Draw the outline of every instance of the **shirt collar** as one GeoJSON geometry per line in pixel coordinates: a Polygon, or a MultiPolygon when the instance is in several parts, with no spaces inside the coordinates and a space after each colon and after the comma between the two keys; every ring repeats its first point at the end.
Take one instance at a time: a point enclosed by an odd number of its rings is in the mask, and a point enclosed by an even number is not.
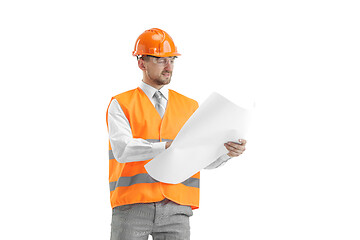
{"type": "MultiPolygon", "coordinates": [[[[158,91],[157,89],[147,84],[142,81],[141,80],[140,86],[139,86],[142,90],[147,96],[150,99],[152,99],[153,96],[156,91],[158,91]]],[[[161,92],[166,99],[167,101],[168,99],[168,87],[169,86],[165,85],[159,90],[161,92]]]]}

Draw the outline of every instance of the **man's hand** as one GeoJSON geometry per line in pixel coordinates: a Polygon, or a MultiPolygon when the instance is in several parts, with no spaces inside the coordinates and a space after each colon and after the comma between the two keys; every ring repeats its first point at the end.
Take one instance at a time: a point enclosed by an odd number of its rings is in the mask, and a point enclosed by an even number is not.
{"type": "Polygon", "coordinates": [[[224,144],[224,145],[229,152],[227,155],[231,157],[237,157],[242,154],[245,150],[246,140],[242,139],[239,139],[239,143],[232,142],[228,142],[224,144]]]}
{"type": "Polygon", "coordinates": [[[166,142],[165,149],[169,148],[171,146],[172,142],[171,140],[170,142],[166,142]]]}

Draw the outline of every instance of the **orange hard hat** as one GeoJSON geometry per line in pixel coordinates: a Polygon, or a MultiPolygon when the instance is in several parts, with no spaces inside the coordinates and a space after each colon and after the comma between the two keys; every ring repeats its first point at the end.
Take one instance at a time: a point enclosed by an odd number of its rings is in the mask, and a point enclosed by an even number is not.
{"type": "Polygon", "coordinates": [[[134,50],[132,54],[134,56],[145,55],[149,55],[159,57],[163,57],[178,56],[182,55],[177,52],[177,49],[172,39],[169,34],[162,30],[157,28],[153,28],[148,30],[147,30],[138,37],[136,41],[134,50]]]}

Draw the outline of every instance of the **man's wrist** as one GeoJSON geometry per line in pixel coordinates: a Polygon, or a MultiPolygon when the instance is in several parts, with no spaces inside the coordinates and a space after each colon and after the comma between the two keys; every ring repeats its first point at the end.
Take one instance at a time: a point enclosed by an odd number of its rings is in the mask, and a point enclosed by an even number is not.
{"type": "Polygon", "coordinates": [[[166,149],[166,142],[155,142],[157,143],[152,143],[152,146],[153,152],[157,154],[160,153],[166,149]]]}

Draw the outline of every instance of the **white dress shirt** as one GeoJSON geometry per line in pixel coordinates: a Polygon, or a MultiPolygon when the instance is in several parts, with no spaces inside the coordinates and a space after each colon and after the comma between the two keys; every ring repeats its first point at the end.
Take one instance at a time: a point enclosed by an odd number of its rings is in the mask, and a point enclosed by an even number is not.
{"type": "MultiPolygon", "coordinates": [[[[109,137],[112,150],[114,156],[117,161],[122,163],[148,160],[153,158],[160,153],[165,150],[166,142],[152,142],[139,138],[133,138],[129,122],[116,99],[113,99],[108,110],[108,121],[109,137]]],[[[139,86],[144,93],[145,93],[155,107],[156,100],[152,97],[157,90],[157,89],[143,82],[139,86]]],[[[212,169],[221,166],[231,158],[225,153],[205,169],[212,169]]],[[[166,108],[168,97],[168,89],[166,85],[159,89],[166,101],[165,108],[166,108]]]]}

